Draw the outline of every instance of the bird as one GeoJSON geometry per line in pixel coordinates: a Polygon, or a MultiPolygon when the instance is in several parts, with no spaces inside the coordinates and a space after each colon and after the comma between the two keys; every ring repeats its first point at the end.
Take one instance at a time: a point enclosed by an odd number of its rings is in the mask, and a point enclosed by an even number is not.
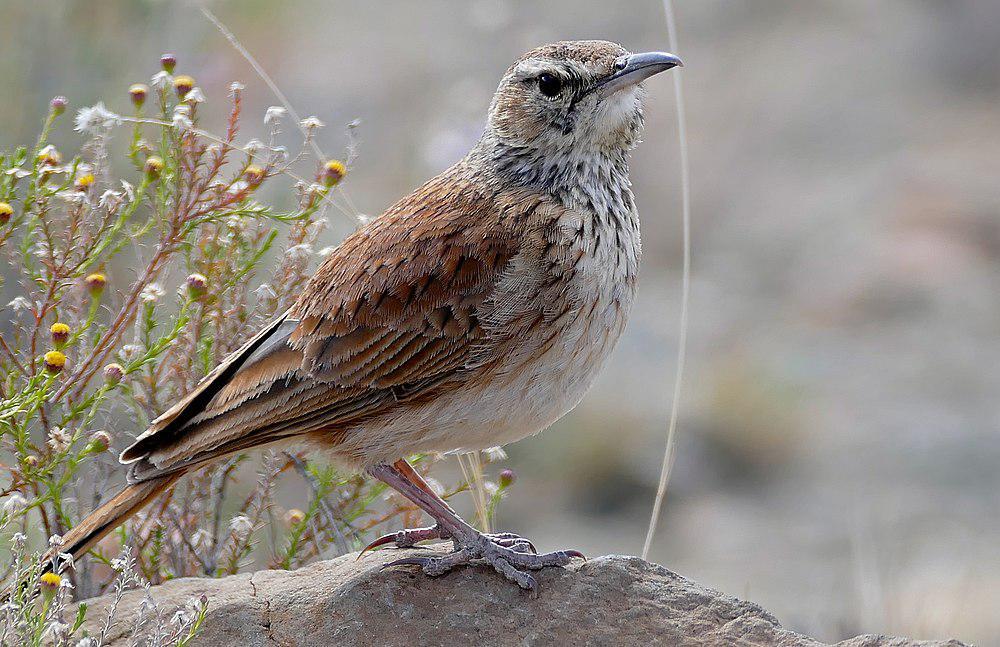
{"type": "Polygon", "coordinates": [[[452,553],[401,558],[387,565],[415,565],[431,577],[471,563],[489,566],[525,590],[538,588],[532,571],[566,565],[583,554],[573,549],[538,554],[531,541],[513,533],[484,534],[460,517],[405,460],[415,453],[469,451],[504,445],[544,430],[578,404],[607,362],[626,325],[635,296],[640,257],[639,219],[629,179],[629,159],[643,128],[644,79],[683,64],[677,56],[664,52],[631,53],[615,42],[582,39],[543,45],[520,56],[503,76],[491,101],[483,134],[465,157],[345,238],[317,269],[294,304],[211,371],[194,389],[152,422],[118,457],[127,468],[126,486],[69,530],[59,550],[77,558],[187,473],[235,453],[296,443],[390,486],[432,518],[434,526],[403,530],[376,539],[365,550],[390,544],[409,548],[424,540],[452,540],[452,553]]]}

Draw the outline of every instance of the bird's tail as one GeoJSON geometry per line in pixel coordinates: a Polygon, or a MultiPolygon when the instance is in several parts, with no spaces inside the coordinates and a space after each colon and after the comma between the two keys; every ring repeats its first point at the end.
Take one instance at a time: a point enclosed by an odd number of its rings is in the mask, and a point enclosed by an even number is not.
{"type": "MultiPolygon", "coordinates": [[[[80,521],[63,538],[62,545],[57,550],[62,553],[70,553],[76,560],[82,556],[104,537],[139,510],[149,503],[155,496],[169,488],[182,476],[182,472],[176,472],[136,483],[127,486],[80,521]]],[[[51,559],[46,559],[45,563],[51,563],[51,559]]]]}

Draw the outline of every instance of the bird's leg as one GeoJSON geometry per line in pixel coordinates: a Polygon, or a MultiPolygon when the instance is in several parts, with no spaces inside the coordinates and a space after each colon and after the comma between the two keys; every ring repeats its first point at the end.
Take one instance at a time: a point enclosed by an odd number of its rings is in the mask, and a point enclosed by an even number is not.
{"type": "MultiPolygon", "coordinates": [[[[451,536],[443,531],[439,524],[432,527],[423,528],[407,529],[381,536],[366,546],[358,555],[358,560],[372,549],[388,544],[393,544],[398,548],[405,548],[412,547],[422,541],[437,539],[447,539],[451,536]]],[[[396,469],[402,477],[428,494],[436,498],[450,510],[450,506],[439,497],[416,470],[404,459],[400,459],[391,466],[396,469]]]]}
{"type": "Polygon", "coordinates": [[[486,561],[507,578],[525,589],[534,590],[537,585],[536,580],[524,570],[537,570],[549,566],[565,566],[575,557],[583,558],[582,554],[574,550],[558,551],[538,555],[528,549],[531,543],[515,535],[507,534],[492,536],[481,533],[462,519],[448,505],[429,489],[424,489],[412,481],[396,466],[381,464],[368,469],[369,474],[390,486],[430,515],[437,523],[436,528],[450,537],[455,545],[455,551],[449,555],[438,557],[414,557],[398,560],[386,565],[391,566],[407,564],[419,565],[427,575],[440,575],[459,565],[467,564],[473,560],[486,561]]]}
{"type": "MultiPolygon", "coordinates": [[[[392,544],[397,548],[406,548],[413,547],[421,541],[440,539],[451,539],[450,535],[442,529],[440,525],[425,528],[405,529],[396,532],[380,536],[365,547],[358,555],[359,560],[369,551],[385,545],[392,544]]],[[[457,515],[447,502],[440,498],[418,472],[404,459],[400,459],[392,465],[402,476],[434,498],[443,506],[453,513],[457,515]]],[[[536,553],[537,551],[531,542],[513,533],[498,533],[487,535],[502,545],[520,552],[527,552],[536,553]]]]}

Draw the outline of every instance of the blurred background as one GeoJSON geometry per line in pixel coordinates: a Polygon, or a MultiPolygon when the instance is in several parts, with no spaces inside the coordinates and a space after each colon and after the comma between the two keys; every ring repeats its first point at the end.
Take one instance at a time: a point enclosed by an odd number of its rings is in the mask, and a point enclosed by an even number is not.
{"type": "MultiPolygon", "coordinates": [[[[708,586],[759,602],[788,626],[830,641],[869,631],[1000,644],[1000,42],[1000,4],[992,0],[847,0],[811,2],[676,0],[690,137],[694,230],[691,336],[675,467],[652,559],[708,586]]],[[[302,115],[315,114],[328,125],[318,140],[328,153],[347,147],[346,124],[357,119],[358,158],[345,185],[360,213],[374,214],[462,156],[478,137],[496,81],[516,55],[543,42],[574,38],[611,38],[636,51],[667,48],[662,6],[654,0],[624,3],[572,0],[542,3],[512,0],[347,2],[236,0],[209,4],[270,72],[302,115]]],[[[534,538],[541,548],[576,547],[591,555],[640,552],[658,474],[676,357],[680,277],[680,196],[675,100],[669,74],[650,81],[645,142],[635,154],[632,176],[643,223],[644,261],[638,304],[623,342],[606,373],[581,405],[550,431],[507,448],[518,480],[501,509],[500,525],[534,538]]],[[[113,110],[128,111],[127,85],[150,79],[162,51],[173,51],[213,102],[224,103],[229,80],[245,81],[249,115],[277,102],[244,61],[191,3],[162,0],[2,0],[0,9],[0,149],[32,142],[50,97],[68,95],[72,110],[104,99],[113,110]]],[[[350,220],[336,215],[326,235],[331,245],[351,230],[350,220]]],[[[65,126],[55,139],[72,151],[80,140],[65,126]]]]}

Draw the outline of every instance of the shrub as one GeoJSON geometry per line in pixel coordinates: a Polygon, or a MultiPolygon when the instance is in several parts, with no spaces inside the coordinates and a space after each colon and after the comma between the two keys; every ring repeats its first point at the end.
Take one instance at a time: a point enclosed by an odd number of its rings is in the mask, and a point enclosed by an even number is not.
{"type": "MultiPolygon", "coordinates": [[[[207,98],[192,76],[173,73],[176,60],[168,55],[150,85],[133,84],[121,98],[132,105],[129,117],[111,111],[102,103],[75,111],[74,127],[86,139],[78,155],[68,156],[48,142],[67,110],[66,98],[53,99],[35,145],[0,154],[0,252],[10,260],[4,290],[14,295],[4,312],[12,324],[0,336],[0,465],[10,479],[3,486],[0,528],[14,539],[6,581],[38,582],[39,562],[29,559],[120,486],[121,476],[114,457],[148,422],[184,394],[261,325],[289,306],[314,268],[316,242],[332,209],[346,211],[337,200],[348,167],[336,160],[311,159],[320,122],[312,116],[301,123],[302,147],[294,156],[276,142],[287,112],[280,108],[267,109],[264,139],[237,143],[242,120],[242,85],[230,85],[225,134],[212,135],[199,127],[207,98]],[[265,188],[291,202],[284,207],[261,200],[265,188]],[[128,142],[112,141],[124,129],[128,142]]],[[[57,594],[51,595],[44,584],[20,589],[4,609],[3,630],[30,643],[74,635],[81,625],[60,618],[70,586],[84,597],[181,576],[230,574],[255,561],[290,569],[316,556],[349,552],[396,522],[414,523],[419,515],[410,504],[385,488],[298,452],[267,451],[258,456],[239,455],[195,473],[147,507],[92,552],[96,560],[71,567],[64,559],[54,566],[57,594]],[[305,482],[310,499],[282,515],[274,495],[284,478],[305,482]],[[240,490],[236,475],[256,471],[255,485],[240,490]]],[[[467,489],[470,481],[480,484],[476,504],[485,526],[503,489],[485,494],[481,468],[443,493],[446,497],[467,489]]],[[[200,602],[168,642],[182,642],[205,614],[200,602]]],[[[425,472],[435,458],[416,456],[418,468],[425,472]]]]}

